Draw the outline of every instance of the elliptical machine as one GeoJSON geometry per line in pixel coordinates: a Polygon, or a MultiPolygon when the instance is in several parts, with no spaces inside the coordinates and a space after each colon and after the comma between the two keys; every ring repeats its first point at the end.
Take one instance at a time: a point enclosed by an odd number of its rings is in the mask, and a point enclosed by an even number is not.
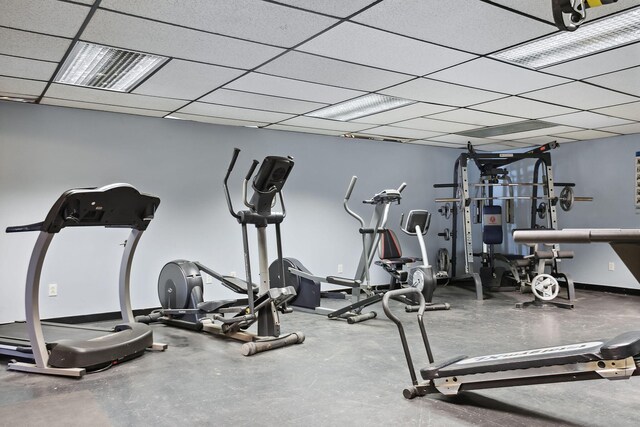
{"type": "Polygon", "coordinates": [[[235,148],[223,183],[226,201],[230,213],[242,227],[246,280],[228,276],[224,276],[196,261],[176,260],[167,263],[161,271],[158,282],[158,293],[162,309],[154,311],[148,316],[138,316],[135,320],[145,323],[157,321],[173,326],[210,333],[243,341],[242,353],[246,356],[273,349],[303,342],[305,338],[303,333],[297,332],[281,336],[279,313],[291,312],[285,304],[297,295],[295,289],[290,286],[271,288],[269,283],[266,227],[271,224],[275,225],[278,257],[276,263],[283,270],[280,226],[286,215],[282,193],[282,189],[294,164],[292,157],[266,156],[252,182],[253,196],[247,201],[248,183],[260,161],[254,160],[243,182],[242,192],[244,203],[248,210],[235,211],[229,194],[228,181],[241,149],[235,148]],[[203,272],[216,279],[224,286],[243,296],[239,298],[215,301],[203,301],[203,272]],[[252,282],[247,225],[254,225],[257,231],[260,272],[260,286],[252,282]],[[283,212],[271,212],[277,195],[283,212]],[[251,333],[246,330],[257,321],[258,334],[251,333]]]}

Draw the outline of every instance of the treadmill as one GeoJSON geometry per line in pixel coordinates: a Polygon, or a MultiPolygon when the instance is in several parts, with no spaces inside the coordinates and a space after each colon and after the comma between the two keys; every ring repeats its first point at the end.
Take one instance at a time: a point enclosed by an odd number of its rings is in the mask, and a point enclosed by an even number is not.
{"type": "MultiPolygon", "coordinates": [[[[160,202],[160,198],[142,193],[129,184],[112,184],[98,188],[82,188],[68,190],[60,196],[42,222],[27,225],[8,227],[6,233],[40,231],[28,267],[25,292],[25,310],[28,341],[16,336],[0,337],[0,353],[23,359],[32,359],[34,363],[12,362],[7,365],[10,370],[61,376],[81,377],[88,371],[100,369],[142,355],[146,349],[165,350],[167,345],[153,342],[152,332],[149,326],[135,322],[130,302],[130,277],[131,265],[138,242],[151,221],[160,202]],[[57,340],[49,343],[44,340],[43,326],[51,328],[51,324],[41,323],[39,311],[39,292],[41,272],[46,254],[53,237],[63,229],[69,227],[96,227],[131,228],[131,233],[125,242],[119,277],[119,298],[123,323],[116,325],[109,334],[96,337],[57,340]]],[[[79,327],[86,334],[88,330],[94,335],[98,329],[89,327],[79,327]]]]}

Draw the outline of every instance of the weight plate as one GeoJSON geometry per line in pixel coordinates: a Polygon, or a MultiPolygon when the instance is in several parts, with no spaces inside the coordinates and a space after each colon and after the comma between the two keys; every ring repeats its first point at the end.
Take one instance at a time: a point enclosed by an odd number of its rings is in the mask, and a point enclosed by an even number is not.
{"type": "Polygon", "coordinates": [[[574,199],[574,192],[572,188],[567,186],[563,188],[560,194],[559,203],[560,201],[560,207],[565,211],[570,211],[573,205],[574,199]]]}
{"type": "Polygon", "coordinates": [[[558,296],[559,290],[559,284],[556,278],[548,274],[539,274],[534,277],[531,283],[531,289],[534,295],[539,299],[544,301],[548,301],[552,300],[558,296]]]}

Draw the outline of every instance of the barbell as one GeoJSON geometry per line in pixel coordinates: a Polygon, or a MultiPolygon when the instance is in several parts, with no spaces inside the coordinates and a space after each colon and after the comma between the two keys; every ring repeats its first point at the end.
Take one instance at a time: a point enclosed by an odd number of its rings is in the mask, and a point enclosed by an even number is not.
{"type": "Polygon", "coordinates": [[[475,197],[463,199],[462,197],[458,198],[435,198],[436,203],[454,203],[461,204],[463,201],[467,207],[472,201],[491,200],[548,200],[553,204],[559,202],[562,210],[567,211],[571,210],[575,202],[589,202],[593,201],[593,197],[589,197],[575,196],[573,190],[570,186],[566,186],[562,190],[559,197],[551,198],[547,196],[504,196],[482,197],[475,197]]]}

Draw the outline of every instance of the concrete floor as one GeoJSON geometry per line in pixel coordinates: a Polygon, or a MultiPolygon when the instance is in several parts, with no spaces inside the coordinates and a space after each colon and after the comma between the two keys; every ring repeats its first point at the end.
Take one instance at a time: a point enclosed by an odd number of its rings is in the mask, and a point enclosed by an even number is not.
{"type": "MultiPolygon", "coordinates": [[[[402,389],[411,383],[395,326],[385,318],[378,304],[379,318],[355,326],[298,311],[283,319],[284,331],[303,331],[307,338],[303,344],[247,357],[240,355],[240,344],[204,334],[155,325],[155,340],[168,343],[170,347],[165,353],[150,353],[104,372],[88,375],[79,380],[43,376],[0,370],[0,426],[78,425],[104,426],[185,425],[245,425],[376,426],[380,425],[511,426],[577,425],[584,426],[637,426],[640,418],[640,378],[623,381],[593,381],[520,387],[472,392],[453,398],[433,395],[408,401],[402,397],[402,389]]],[[[452,303],[451,311],[428,313],[427,322],[436,361],[460,354],[475,355],[501,352],[612,337],[619,333],[636,328],[640,315],[640,297],[578,290],[577,308],[573,311],[556,308],[514,309],[515,301],[529,298],[516,293],[502,293],[482,302],[475,301],[472,291],[446,286],[437,290],[435,299],[452,303]]],[[[419,368],[427,362],[418,340],[417,326],[408,330],[415,351],[414,360],[419,368]]],[[[394,303],[402,319],[413,323],[416,314],[403,313],[400,303],[394,303]]],[[[5,367],[8,359],[0,359],[0,364],[5,367]]]]}

